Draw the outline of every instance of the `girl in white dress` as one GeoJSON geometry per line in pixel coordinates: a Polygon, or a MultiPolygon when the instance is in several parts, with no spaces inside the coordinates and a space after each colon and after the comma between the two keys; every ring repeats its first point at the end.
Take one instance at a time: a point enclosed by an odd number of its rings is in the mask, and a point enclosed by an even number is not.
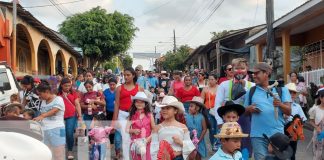
{"type": "Polygon", "coordinates": [[[171,96],[165,96],[162,101],[162,103],[157,107],[161,107],[161,114],[164,120],[164,121],[155,128],[152,135],[151,150],[152,159],[159,159],[157,160],[163,159],[182,160],[187,158],[190,153],[195,149],[195,147],[190,138],[188,129],[185,124],[181,123],[176,120],[177,114],[184,114],[184,108],[182,103],[178,101],[175,97],[171,96]]]}

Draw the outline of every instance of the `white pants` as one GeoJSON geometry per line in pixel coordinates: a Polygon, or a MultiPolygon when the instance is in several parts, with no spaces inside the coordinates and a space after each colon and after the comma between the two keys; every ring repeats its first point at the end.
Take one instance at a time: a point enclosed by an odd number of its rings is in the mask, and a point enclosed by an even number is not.
{"type": "Polygon", "coordinates": [[[126,127],[127,121],[129,114],[128,112],[123,111],[119,110],[118,119],[118,123],[120,128],[119,129],[122,136],[122,148],[123,160],[129,160],[130,158],[130,137],[129,133],[126,133],[126,127]]]}

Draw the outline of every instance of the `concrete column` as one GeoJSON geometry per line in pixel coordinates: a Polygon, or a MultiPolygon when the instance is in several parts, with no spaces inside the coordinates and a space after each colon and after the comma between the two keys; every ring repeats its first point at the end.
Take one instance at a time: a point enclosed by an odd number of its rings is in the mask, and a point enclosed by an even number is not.
{"type": "Polygon", "coordinates": [[[201,69],[201,55],[198,55],[198,68],[201,69]]]}
{"type": "Polygon", "coordinates": [[[287,75],[289,74],[291,66],[290,61],[290,31],[288,30],[286,30],[282,32],[282,39],[283,55],[283,68],[284,76],[283,74],[285,82],[287,82],[287,77],[288,79],[287,75]]]}

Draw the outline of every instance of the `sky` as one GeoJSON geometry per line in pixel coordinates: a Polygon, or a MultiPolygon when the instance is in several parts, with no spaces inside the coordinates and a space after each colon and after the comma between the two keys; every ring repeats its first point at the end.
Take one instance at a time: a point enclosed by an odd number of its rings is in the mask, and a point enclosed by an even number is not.
{"type": "MultiPolygon", "coordinates": [[[[219,32],[225,30],[233,30],[248,27],[265,23],[265,6],[266,0],[51,0],[53,2],[59,4],[63,14],[51,4],[50,0],[23,0],[19,0],[20,4],[44,24],[51,29],[58,30],[58,26],[67,18],[64,16],[70,16],[76,13],[81,13],[97,6],[100,6],[110,12],[118,11],[127,14],[135,18],[135,26],[139,29],[132,43],[132,47],[127,51],[130,53],[137,52],[154,53],[156,46],[156,51],[163,54],[173,49],[173,29],[175,29],[177,46],[188,44],[190,47],[195,48],[209,42],[211,38],[211,32],[219,32]],[[45,7],[36,7],[34,6],[50,5],[45,7]]],[[[280,17],[307,1],[308,0],[274,0],[274,5],[275,19],[280,17]]],[[[149,60],[140,60],[136,59],[132,65],[143,64],[144,69],[148,69],[149,60]]],[[[7,2],[10,0],[2,0],[7,2]]]]}

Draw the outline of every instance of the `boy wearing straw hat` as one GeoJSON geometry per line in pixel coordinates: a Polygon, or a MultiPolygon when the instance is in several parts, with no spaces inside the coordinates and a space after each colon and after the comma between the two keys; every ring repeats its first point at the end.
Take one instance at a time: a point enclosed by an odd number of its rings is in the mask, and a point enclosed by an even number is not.
{"type": "Polygon", "coordinates": [[[241,142],[242,138],[247,137],[248,137],[248,134],[246,134],[242,133],[242,130],[240,125],[236,122],[227,122],[222,125],[222,126],[221,130],[219,134],[215,135],[216,138],[220,138],[222,146],[218,150],[210,159],[211,160],[240,160],[242,159],[242,155],[240,151],[239,151],[241,147],[241,142]]]}

